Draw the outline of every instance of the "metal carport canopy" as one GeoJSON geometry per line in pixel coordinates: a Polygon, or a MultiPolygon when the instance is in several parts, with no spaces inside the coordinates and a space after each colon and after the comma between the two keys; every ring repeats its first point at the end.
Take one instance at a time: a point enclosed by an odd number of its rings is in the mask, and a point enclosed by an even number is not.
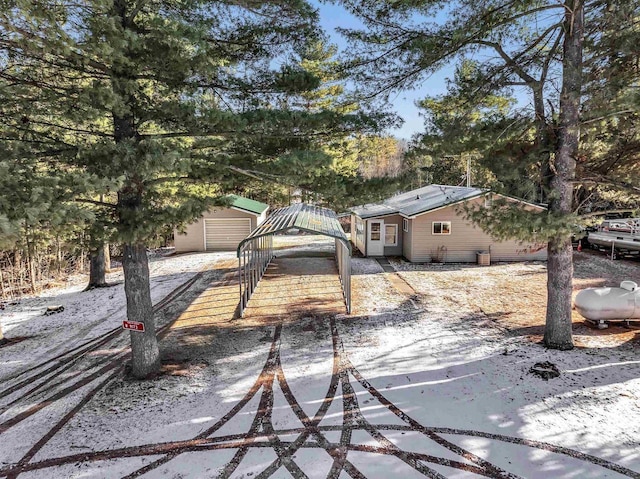
{"type": "Polygon", "coordinates": [[[237,250],[237,256],[240,257],[241,251],[244,245],[254,239],[271,235],[293,229],[297,229],[313,233],[332,237],[342,242],[347,247],[350,256],[352,252],[350,243],[337,219],[336,213],[329,209],[302,203],[274,210],[271,215],[246,238],[239,243],[237,250]]]}
{"type": "Polygon", "coordinates": [[[335,241],[335,256],[340,280],[348,314],[351,314],[351,269],[350,265],[352,251],[350,243],[337,219],[336,213],[328,209],[301,203],[276,210],[246,238],[240,242],[237,249],[238,263],[238,275],[240,294],[239,312],[241,317],[247,305],[260,280],[264,274],[273,257],[273,235],[292,229],[297,229],[315,234],[333,237],[335,241]]]}

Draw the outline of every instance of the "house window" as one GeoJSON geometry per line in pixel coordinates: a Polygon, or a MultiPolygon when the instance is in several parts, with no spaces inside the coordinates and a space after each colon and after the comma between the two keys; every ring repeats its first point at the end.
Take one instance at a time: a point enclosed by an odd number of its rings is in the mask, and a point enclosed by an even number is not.
{"type": "Polygon", "coordinates": [[[408,219],[404,218],[403,221],[403,230],[404,232],[408,232],[409,230],[409,223],[408,219]]]}
{"type": "Polygon", "coordinates": [[[398,225],[390,224],[385,226],[385,246],[396,246],[397,244],[398,229],[398,225]]]}
{"type": "Polygon", "coordinates": [[[363,220],[357,217],[356,218],[356,239],[362,242],[364,242],[364,224],[363,220]]]}
{"type": "Polygon", "coordinates": [[[447,235],[451,234],[451,222],[449,221],[439,221],[437,222],[433,222],[432,225],[432,234],[435,235],[447,235]]]}

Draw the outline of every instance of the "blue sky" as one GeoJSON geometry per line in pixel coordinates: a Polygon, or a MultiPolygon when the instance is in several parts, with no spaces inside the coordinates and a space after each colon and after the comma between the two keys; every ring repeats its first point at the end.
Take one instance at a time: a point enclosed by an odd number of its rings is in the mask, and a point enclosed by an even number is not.
{"type": "MultiPolygon", "coordinates": [[[[428,95],[442,94],[446,92],[446,78],[454,75],[452,65],[430,76],[417,88],[392,94],[390,98],[396,112],[405,120],[401,128],[390,131],[394,136],[408,140],[414,133],[422,131],[424,119],[419,116],[419,110],[414,103],[428,95]]],[[[336,27],[358,27],[362,26],[360,22],[341,7],[331,4],[321,3],[317,0],[312,0],[313,4],[319,9],[322,28],[329,34],[332,42],[338,45],[341,53],[345,52],[346,41],[335,31],[336,27]]]]}
{"type": "MultiPolygon", "coordinates": [[[[415,89],[402,91],[393,94],[390,98],[395,111],[404,121],[403,126],[389,132],[396,137],[409,140],[413,134],[424,130],[424,118],[420,116],[420,110],[415,106],[416,101],[426,97],[446,93],[446,80],[453,77],[455,64],[453,62],[425,79],[415,89]]],[[[347,12],[340,6],[324,3],[329,0],[309,0],[319,9],[321,25],[330,37],[331,41],[337,45],[342,54],[346,51],[346,40],[336,31],[336,27],[358,28],[362,26],[361,22],[347,12]]],[[[525,87],[516,87],[511,90],[515,99],[517,108],[531,108],[530,91],[525,87]]],[[[540,31],[548,27],[554,18],[550,17],[545,20],[537,21],[532,27],[540,31]]],[[[492,56],[490,52],[480,50],[471,57],[481,62],[492,56]]],[[[439,23],[447,22],[447,11],[441,10],[433,20],[439,23]]]]}

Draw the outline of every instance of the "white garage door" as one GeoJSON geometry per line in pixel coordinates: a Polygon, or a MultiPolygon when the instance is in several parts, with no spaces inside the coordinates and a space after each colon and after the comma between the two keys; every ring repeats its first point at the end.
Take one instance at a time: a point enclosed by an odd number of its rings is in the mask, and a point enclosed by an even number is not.
{"type": "Polygon", "coordinates": [[[251,222],[250,218],[236,218],[232,219],[205,219],[205,250],[235,250],[240,242],[251,233],[251,222]]]}

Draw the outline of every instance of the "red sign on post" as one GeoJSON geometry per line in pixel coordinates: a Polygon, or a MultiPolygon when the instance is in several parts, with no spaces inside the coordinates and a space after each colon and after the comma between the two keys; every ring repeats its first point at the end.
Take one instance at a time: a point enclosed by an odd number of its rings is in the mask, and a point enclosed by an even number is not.
{"type": "Polygon", "coordinates": [[[140,322],[132,321],[125,321],[127,320],[123,321],[123,329],[126,329],[134,331],[143,332],[145,331],[144,323],[140,322]]]}

